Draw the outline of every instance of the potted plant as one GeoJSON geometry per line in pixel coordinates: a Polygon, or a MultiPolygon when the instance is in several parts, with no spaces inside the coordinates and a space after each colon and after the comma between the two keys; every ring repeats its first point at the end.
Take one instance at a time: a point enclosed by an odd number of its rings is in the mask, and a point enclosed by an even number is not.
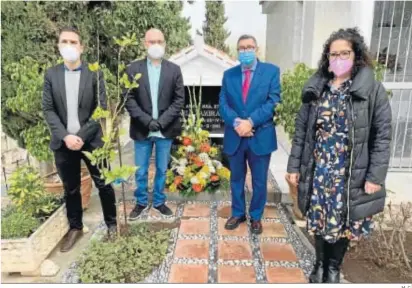
{"type": "Polygon", "coordinates": [[[38,172],[32,167],[28,166],[23,166],[14,171],[10,179],[10,188],[7,193],[11,200],[11,205],[7,207],[5,211],[2,211],[1,230],[1,254],[2,272],[31,272],[36,271],[49,254],[60,241],[70,228],[66,216],[66,209],[61,197],[46,192],[42,178],[38,172]]]}
{"type": "MultiPolygon", "coordinates": [[[[43,117],[41,104],[43,87],[44,75],[45,71],[50,65],[41,65],[35,60],[29,57],[25,57],[18,62],[6,66],[5,69],[9,73],[16,84],[15,91],[15,96],[8,98],[5,104],[10,110],[19,115],[27,123],[27,127],[22,133],[24,141],[23,146],[39,163],[41,174],[44,178],[45,185],[45,189],[51,193],[62,195],[64,191],[63,184],[56,171],[54,164],[53,153],[49,150],[50,136],[50,132],[43,117]]],[[[92,186],[92,180],[86,167],[83,165],[81,183],[82,205],[85,210],[89,205],[92,186]]],[[[112,79],[107,69],[108,79],[112,79]]],[[[111,87],[112,83],[107,86],[111,87]]]]}
{"type": "Polygon", "coordinates": [[[166,183],[170,192],[177,192],[184,197],[191,197],[203,192],[211,193],[215,193],[219,188],[224,187],[225,192],[229,186],[230,172],[218,159],[219,149],[211,146],[208,131],[202,129],[204,120],[201,116],[201,86],[199,96],[196,95],[195,87],[192,87],[192,91],[189,90],[190,104],[187,118],[182,111],[183,127],[182,135],[178,138],[181,143],[172,159],[171,167],[167,172],[167,179],[166,183]]]}

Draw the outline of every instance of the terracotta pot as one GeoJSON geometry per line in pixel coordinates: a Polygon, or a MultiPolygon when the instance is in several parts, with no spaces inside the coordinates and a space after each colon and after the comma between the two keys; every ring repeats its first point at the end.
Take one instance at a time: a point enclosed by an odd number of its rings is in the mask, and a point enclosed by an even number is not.
{"type": "Polygon", "coordinates": [[[300,220],[303,220],[304,218],[299,208],[298,207],[298,187],[294,186],[289,180],[289,179],[286,174],[285,178],[288,184],[289,188],[289,194],[290,194],[293,201],[293,206],[292,210],[296,218],[300,220]]]}
{"type": "MultiPolygon", "coordinates": [[[[83,210],[87,209],[89,207],[92,189],[92,179],[87,169],[82,167],[82,172],[86,172],[82,178],[81,179],[81,188],[82,204],[83,210]]],[[[52,183],[44,181],[44,186],[47,192],[53,194],[59,195],[63,195],[64,193],[64,189],[63,184],[62,182],[52,183]]],[[[49,174],[48,174],[43,178],[47,178],[46,179],[51,176],[56,174],[58,172],[53,172],[49,174]]]]}

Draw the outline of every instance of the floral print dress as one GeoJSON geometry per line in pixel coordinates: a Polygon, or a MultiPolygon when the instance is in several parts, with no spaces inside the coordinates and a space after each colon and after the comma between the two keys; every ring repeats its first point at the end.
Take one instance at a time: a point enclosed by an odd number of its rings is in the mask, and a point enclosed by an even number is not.
{"type": "Polygon", "coordinates": [[[348,109],[347,105],[351,80],[346,80],[339,88],[335,88],[330,84],[323,94],[319,102],[317,120],[316,124],[315,165],[313,187],[313,191],[307,218],[307,228],[310,233],[320,235],[329,243],[335,243],[340,237],[346,237],[352,240],[358,240],[363,235],[368,235],[373,227],[371,216],[360,221],[351,221],[348,228],[346,224],[346,214],[344,202],[346,198],[347,161],[350,156],[349,146],[348,109]]]}

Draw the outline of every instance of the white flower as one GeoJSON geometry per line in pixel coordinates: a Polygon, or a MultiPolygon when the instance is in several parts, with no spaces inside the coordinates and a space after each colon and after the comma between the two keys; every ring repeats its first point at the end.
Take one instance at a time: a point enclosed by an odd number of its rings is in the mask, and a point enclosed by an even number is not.
{"type": "Polygon", "coordinates": [[[216,168],[216,169],[220,170],[219,169],[223,168],[223,167],[222,163],[216,160],[213,160],[213,163],[216,168]]]}
{"type": "Polygon", "coordinates": [[[194,152],[195,150],[195,148],[194,147],[190,145],[191,146],[188,146],[184,149],[186,149],[186,152],[194,152]]]}
{"type": "Polygon", "coordinates": [[[205,172],[199,172],[199,176],[202,178],[206,179],[208,176],[205,172]]]}
{"type": "Polygon", "coordinates": [[[186,167],[184,166],[178,166],[176,169],[176,170],[179,175],[184,176],[185,171],[186,167]]]}
{"type": "Polygon", "coordinates": [[[208,166],[209,172],[212,174],[216,173],[216,170],[213,165],[209,165],[211,166],[208,166]]]}
{"type": "Polygon", "coordinates": [[[179,160],[179,165],[182,166],[186,166],[188,162],[187,159],[183,158],[179,160]]]}
{"type": "Polygon", "coordinates": [[[202,162],[207,163],[209,159],[209,157],[207,153],[201,153],[199,154],[199,158],[200,158],[202,162]]]}
{"type": "Polygon", "coordinates": [[[199,182],[197,178],[198,177],[192,177],[190,181],[192,185],[193,184],[199,184],[199,182]]]}

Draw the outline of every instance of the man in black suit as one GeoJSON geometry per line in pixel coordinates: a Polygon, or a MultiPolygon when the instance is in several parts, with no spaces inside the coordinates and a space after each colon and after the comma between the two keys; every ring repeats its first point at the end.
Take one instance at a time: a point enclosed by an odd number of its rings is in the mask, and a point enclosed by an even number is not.
{"type": "Polygon", "coordinates": [[[136,74],[142,73],[139,87],[130,91],[127,95],[126,108],[130,115],[131,120],[130,129],[130,136],[135,142],[135,163],[139,168],[136,173],[136,180],[137,188],[135,192],[136,205],[128,218],[135,221],[148,206],[148,172],[152,150],[155,145],[156,161],[156,173],[154,181],[152,206],[164,215],[172,216],[172,211],[165,205],[166,197],[164,193],[166,174],[173,139],[181,133],[180,115],[185,103],[183,79],[180,67],[175,64],[163,59],[165,48],[165,41],[163,33],[157,29],[151,29],[146,32],[144,44],[148,54],[146,58],[134,62],[129,65],[126,71],[131,81],[136,74]]]}
{"type": "Polygon", "coordinates": [[[51,132],[51,140],[50,147],[53,151],[57,170],[64,186],[67,215],[70,226],[70,230],[61,248],[62,253],[69,251],[82,234],[83,225],[82,220],[82,208],[80,188],[81,182],[81,160],[83,159],[99,192],[104,218],[110,233],[116,233],[116,217],[115,194],[111,185],[105,185],[105,181],[101,179],[99,171],[81,151],[90,151],[103,145],[101,128],[99,123],[91,119],[92,114],[99,103],[102,107],[106,108],[106,95],[102,72],[97,78],[97,73],[90,71],[87,64],[82,62],[80,57],[83,51],[79,32],[73,28],[65,28],[60,32],[58,45],[60,53],[64,60],[64,64],[60,64],[47,70],[45,77],[42,103],[44,116],[51,132]],[[99,89],[100,95],[97,95],[97,81],[99,81],[99,89]]]}

